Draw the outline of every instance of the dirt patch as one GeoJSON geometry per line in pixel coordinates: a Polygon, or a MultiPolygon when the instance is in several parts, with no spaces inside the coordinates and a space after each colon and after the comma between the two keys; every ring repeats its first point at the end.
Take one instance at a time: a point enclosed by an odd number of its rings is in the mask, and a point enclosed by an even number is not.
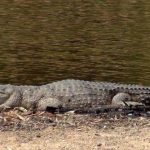
{"type": "Polygon", "coordinates": [[[150,119],[145,117],[133,117],[118,115],[113,116],[104,114],[98,115],[76,115],[72,113],[60,114],[54,114],[42,112],[39,112],[35,114],[26,114],[18,113],[18,111],[8,111],[10,112],[1,113],[0,118],[0,149],[3,150],[50,150],[48,149],[57,150],[93,150],[115,150],[119,149],[124,150],[131,150],[135,149],[140,150],[149,150],[150,144],[150,119]]]}

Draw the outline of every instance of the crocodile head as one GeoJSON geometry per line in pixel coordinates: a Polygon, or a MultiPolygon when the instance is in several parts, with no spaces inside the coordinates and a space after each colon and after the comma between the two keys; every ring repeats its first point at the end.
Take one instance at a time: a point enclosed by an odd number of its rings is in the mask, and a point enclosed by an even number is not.
{"type": "Polygon", "coordinates": [[[13,93],[13,91],[14,91],[12,86],[10,85],[0,85],[0,104],[2,104],[8,100],[9,98],[13,93]]]}

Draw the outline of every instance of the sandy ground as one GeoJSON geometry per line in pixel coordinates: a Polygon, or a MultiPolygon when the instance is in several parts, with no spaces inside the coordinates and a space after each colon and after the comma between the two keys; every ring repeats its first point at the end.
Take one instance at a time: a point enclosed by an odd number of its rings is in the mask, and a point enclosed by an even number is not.
{"type": "MultiPolygon", "coordinates": [[[[15,124],[6,117],[4,121],[10,123],[1,123],[0,140],[0,150],[61,150],[119,150],[134,150],[132,149],[141,150],[150,150],[150,119],[142,117],[134,118],[125,117],[121,118],[106,118],[101,116],[97,117],[97,116],[66,114],[53,116],[49,114],[36,115],[32,119],[32,121],[27,121],[26,122],[27,118],[19,116],[15,117],[15,124]],[[35,118],[45,118],[41,121],[35,118]],[[16,118],[20,118],[17,120],[16,118]]],[[[12,119],[12,113],[11,116],[12,119]]]]}

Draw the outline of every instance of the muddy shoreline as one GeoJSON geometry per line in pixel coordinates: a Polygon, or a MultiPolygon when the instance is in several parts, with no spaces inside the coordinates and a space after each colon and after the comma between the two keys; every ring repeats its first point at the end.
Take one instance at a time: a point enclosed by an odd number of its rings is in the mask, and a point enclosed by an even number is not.
{"type": "Polygon", "coordinates": [[[130,149],[129,150],[135,149],[140,150],[149,150],[150,144],[150,135],[149,131],[150,127],[150,118],[143,116],[127,116],[120,114],[108,113],[104,113],[100,115],[88,114],[75,114],[70,112],[63,114],[54,114],[47,112],[27,113],[21,113],[17,110],[11,110],[11,111],[0,113],[0,149],[5,150],[28,150],[26,149],[35,150],[46,150],[50,149],[57,150],[71,150],[69,149],[79,150],[83,149],[84,150],[88,149],[93,150],[115,150],[119,149],[124,150],[130,149]]]}

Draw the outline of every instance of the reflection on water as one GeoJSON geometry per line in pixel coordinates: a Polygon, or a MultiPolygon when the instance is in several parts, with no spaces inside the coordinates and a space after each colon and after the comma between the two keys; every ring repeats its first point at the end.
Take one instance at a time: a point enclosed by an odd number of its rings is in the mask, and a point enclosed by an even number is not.
{"type": "Polygon", "coordinates": [[[118,0],[112,1],[108,0],[104,1],[100,0],[47,0],[31,0],[27,1],[23,0],[2,0],[0,3],[0,83],[29,84],[42,84],[61,79],[71,78],[100,81],[101,80],[128,83],[136,83],[150,85],[150,25],[150,0],[118,0]]]}

